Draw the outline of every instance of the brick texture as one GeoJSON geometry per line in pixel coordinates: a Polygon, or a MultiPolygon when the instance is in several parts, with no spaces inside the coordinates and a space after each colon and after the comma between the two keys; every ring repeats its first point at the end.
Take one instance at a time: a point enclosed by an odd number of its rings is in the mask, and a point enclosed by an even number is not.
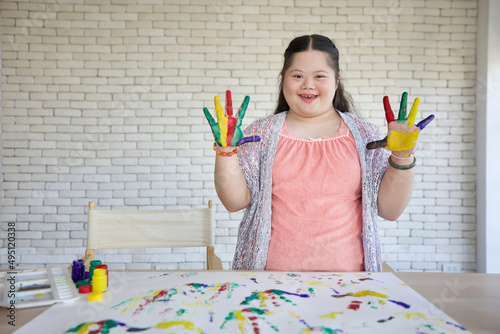
{"type": "MultiPolygon", "coordinates": [[[[225,268],[230,268],[241,212],[230,214],[219,204],[213,185],[213,165],[212,136],[201,110],[205,106],[213,110],[213,96],[231,88],[236,103],[249,94],[251,100],[244,123],[271,114],[277,98],[277,82],[284,49],[293,37],[307,33],[325,34],[335,40],[341,55],[341,76],[362,115],[385,130],[381,98],[388,94],[396,107],[402,91],[408,91],[410,100],[421,97],[419,118],[435,113],[437,119],[423,131],[420,141],[414,194],[409,206],[397,222],[379,221],[385,260],[396,270],[441,271],[444,264],[455,264],[462,271],[475,271],[475,79],[476,1],[298,1],[280,0],[94,1],[28,1],[0,1],[2,80],[2,182],[1,186],[2,236],[6,233],[8,221],[17,223],[16,263],[21,268],[35,268],[51,264],[66,265],[83,254],[85,245],[87,203],[92,200],[102,209],[155,209],[204,206],[210,198],[217,202],[216,252],[222,257],[225,268]]],[[[200,249],[158,250],[101,251],[97,255],[112,268],[202,269],[204,261],[200,249]]],[[[2,237],[1,268],[7,263],[6,238],[2,237]]]]}

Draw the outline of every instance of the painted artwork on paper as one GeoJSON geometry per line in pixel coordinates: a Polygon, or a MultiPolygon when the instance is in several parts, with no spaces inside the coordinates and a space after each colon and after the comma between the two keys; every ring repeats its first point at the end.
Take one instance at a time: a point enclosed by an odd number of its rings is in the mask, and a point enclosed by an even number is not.
{"type": "MultiPolygon", "coordinates": [[[[64,330],[57,333],[95,334],[142,333],[252,333],[407,333],[469,333],[465,328],[430,303],[390,273],[338,273],[232,272],[210,272],[184,273],[172,272],[154,275],[140,272],[141,278],[127,280],[125,289],[113,294],[109,300],[103,302],[94,319],[78,322],[76,318],[71,325],[65,324],[64,330]]],[[[46,312],[50,317],[51,308],[46,312]]]]}

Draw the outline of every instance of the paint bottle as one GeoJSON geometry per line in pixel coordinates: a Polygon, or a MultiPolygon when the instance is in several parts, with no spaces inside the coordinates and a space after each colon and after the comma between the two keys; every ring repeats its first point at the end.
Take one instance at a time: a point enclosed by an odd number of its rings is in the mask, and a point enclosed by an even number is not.
{"type": "Polygon", "coordinates": [[[76,282],[76,287],[79,288],[81,286],[86,285],[90,285],[91,283],[89,279],[83,279],[85,280],[80,280],[76,282]]]}
{"type": "Polygon", "coordinates": [[[75,283],[76,282],[80,280],[83,280],[85,276],[85,268],[84,261],[80,259],[73,261],[72,272],[72,279],[75,283]]]}
{"type": "Polygon", "coordinates": [[[107,280],[106,270],[102,268],[97,268],[93,271],[92,286],[92,292],[106,292],[107,280]]]}
{"type": "Polygon", "coordinates": [[[103,299],[103,293],[101,292],[92,292],[88,294],[88,301],[94,302],[99,301],[103,299]]]}
{"type": "Polygon", "coordinates": [[[96,266],[96,269],[100,268],[101,269],[105,269],[106,273],[106,279],[107,277],[106,286],[109,286],[109,277],[108,266],[105,264],[100,264],[96,266]]]}
{"type": "Polygon", "coordinates": [[[91,283],[92,281],[93,271],[96,269],[97,265],[101,264],[102,262],[99,260],[94,260],[90,262],[89,273],[89,279],[91,283]]]}

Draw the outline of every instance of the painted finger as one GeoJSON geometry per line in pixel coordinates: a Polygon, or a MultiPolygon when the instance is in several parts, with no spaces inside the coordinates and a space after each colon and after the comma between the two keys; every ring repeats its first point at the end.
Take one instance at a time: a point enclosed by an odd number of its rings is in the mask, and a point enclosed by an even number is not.
{"type": "Polygon", "coordinates": [[[247,108],[250,101],[250,97],[248,96],[246,96],[243,101],[238,111],[238,119],[241,120],[244,118],[246,111],[247,108]]]}
{"type": "Polygon", "coordinates": [[[369,142],[366,146],[366,147],[368,150],[382,148],[386,147],[387,143],[387,137],[384,138],[384,139],[376,141],[369,142]]]}
{"type": "Polygon", "coordinates": [[[225,118],[224,112],[221,105],[220,99],[218,95],[217,94],[214,98],[214,102],[217,116],[219,121],[219,123],[222,118],[225,118]]]}
{"type": "Polygon", "coordinates": [[[237,146],[250,142],[258,142],[262,139],[258,136],[248,136],[250,137],[245,137],[239,140],[236,144],[236,146],[237,146]]]}
{"type": "Polygon", "coordinates": [[[422,130],[436,117],[433,115],[431,115],[429,116],[423,120],[419,122],[416,126],[422,130]]]}
{"type": "Polygon", "coordinates": [[[387,122],[390,123],[395,121],[394,113],[393,112],[389,101],[389,97],[388,96],[384,96],[383,101],[386,118],[387,122]]]}
{"type": "Polygon", "coordinates": [[[209,123],[215,140],[219,146],[222,146],[220,139],[221,135],[220,134],[220,129],[218,125],[213,118],[207,108],[204,108],[203,110],[204,114],[207,119],[209,123]]]}
{"type": "Polygon", "coordinates": [[[226,137],[227,139],[227,117],[225,117],[224,112],[221,105],[219,96],[216,95],[214,98],[214,101],[217,114],[219,127],[220,131],[220,138],[221,146],[225,147],[227,144],[226,137]]]}
{"type": "Polygon", "coordinates": [[[232,99],[231,92],[232,91],[228,90],[226,92],[226,114],[228,117],[232,117],[233,115],[232,99]]]}
{"type": "Polygon", "coordinates": [[[411,109],[410,113],[408,117],[408,127],[409,127],[413,126],[416,118],[417,113],[420,100],[419,98],[416,98],[411,109]]]}
{"type": "Polygon", "coordinates": [[[401,99],[399,112],[397,121],[400,122],[404,122],[406,121],[407,105],[407,101],[408,93],[406,92],[404,92],[401,99]]]}
{"type": "Polygon", "coordinates": [[[204,108],[203,111],[206,118],[209,123],[209,124],[211,127],[215,125],[216,125],[216,123],[212,116],[207,108],[204,108]]]}
{"type": "Polygon", "coordinates": [[[227,129],[227,136],[226,141],[229,146],[233,141],[234,136],[236,128],[236,118],[231,116],[228,116],[227,120],[228,124],[227,129]]]}

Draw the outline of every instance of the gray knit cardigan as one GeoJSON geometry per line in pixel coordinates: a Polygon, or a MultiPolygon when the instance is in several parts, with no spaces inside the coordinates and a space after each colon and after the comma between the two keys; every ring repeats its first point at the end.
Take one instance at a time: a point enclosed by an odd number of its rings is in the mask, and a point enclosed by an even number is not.
{"type": "MultiPolygon", "coordinates": [[[[238,154],[239,162],[245,176],[247,184],[252,193],[251,203],[246,209],[239,227],[237,242],[233,263],[233,270],[264,270],[266,263],[271,231],[272,168],[281,129],[286,116],[287,112],[282,112],[253,122],[245,131],[246,136],[257,135],[261,137],[260,142],[241,145],[238,154]]],[[[353,135],[361,164],[362,178],[363,238],[365,271],[381,271],[382,267],[381,254],[381,248],[377,225],[378,210],[377,205],[377,196],[381,180],[387,170],[390,151],[384,149],[366,150],[366,144],[371,141],[382,139],[383,135],[378,127],[357,117],[350,113],[339,112],[353,135]]]]}

